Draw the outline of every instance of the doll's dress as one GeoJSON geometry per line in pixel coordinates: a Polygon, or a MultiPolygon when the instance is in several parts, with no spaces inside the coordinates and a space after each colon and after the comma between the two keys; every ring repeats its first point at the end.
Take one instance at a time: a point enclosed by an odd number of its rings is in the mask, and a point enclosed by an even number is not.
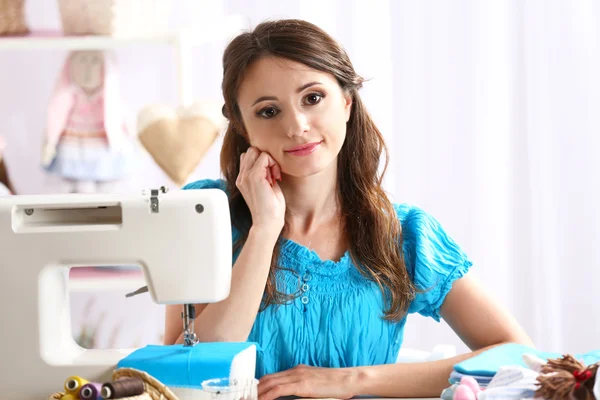
{"type": "Polygon", "coordinates": [[[67,119],[64,130],[58,142],[54,159],[46,169],[53,174],[59,175],[66,179],[84,181],[114,181],[123,178],[127,169],[127,159],[126,154],[111,147],[105,130],[104,119],[104,92],[99,90],[92,94],[87,93],[78,87],[74,92],[74,104],[67,119]]]}

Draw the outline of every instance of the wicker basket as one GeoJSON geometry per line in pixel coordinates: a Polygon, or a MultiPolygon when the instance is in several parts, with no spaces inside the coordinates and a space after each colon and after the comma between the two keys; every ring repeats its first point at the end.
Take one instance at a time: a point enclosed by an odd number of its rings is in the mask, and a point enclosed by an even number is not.
{"type": "Polygon", "coordinates": [[[25,17],[25,9],[24,11],[25,0],[0,0],[0,35],[22,35],[28,33],[29,29],[25,17]]]}
{"type": "Polygon", "coordinates": [[[179,400],[177,396],[165,385],[147,373],[143,371],[131,368],[118,368],[113,372],[112,379],[114,381],[120,378],[140,377],[144,382],[145,394],[148,394],[152,400],[179,400]]]}
{"type": "Polygon", "coordinates": [[[153,37],[167,34],[171,7],[171,0],[58,0],[63,33],[68,34],[81,35],[85,34],[96,35],[105,35],[121,37],[153,37]]]}

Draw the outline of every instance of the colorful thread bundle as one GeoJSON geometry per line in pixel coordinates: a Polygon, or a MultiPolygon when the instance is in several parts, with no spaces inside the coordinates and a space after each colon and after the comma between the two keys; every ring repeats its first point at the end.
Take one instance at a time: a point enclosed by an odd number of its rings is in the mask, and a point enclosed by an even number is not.
{"type": "Polygon", "coordinates": [[[66,393],[60,397],[60,400],[76,400],[80,399],[80,393],[83,387],[88,384],[87,380],[78,376],[70,376],[65,380],[64,384],[64,388],[66,393]]]}
{"type": "Polygon", "coordinates": [[[82,387],[89,382],[87,380],[78,376],[70,376],[65,380],[64,384],[64,388],[66,393],[75,397],[78,398],[82,387]]]}
{"type": "Polygon", "coordinates": [[[142,378],[132,377],[130,378],[122,378],[112,382],[108,382],[102,385],[101,396],[105,399],[115,399],[135,396],[143,394],[145,390],[142,378]]]}
{"type": "Polygon", "coordinates": [[[101,395],[102,384],[90,382],[86,384],[82,387],[79,395],[80,399],[85,400],[99,400],[102,398],[101,395]]]}
{"type": "Polygon", "coordinates": [[[115,399],[142,399],[145,392],[144,380],[139,377],[127,377],[119,378],[111,382],[101,383],[91,382],[78,376],[69,376],[64,383],[64,389],[66,393],[55,393],[48,399],[57,400],[92,400],[115,399]]]}

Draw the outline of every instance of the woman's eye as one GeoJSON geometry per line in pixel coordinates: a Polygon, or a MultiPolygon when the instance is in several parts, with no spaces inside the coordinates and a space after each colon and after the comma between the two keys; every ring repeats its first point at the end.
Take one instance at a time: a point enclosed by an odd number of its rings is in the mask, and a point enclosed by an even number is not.
{"type": "Polygon", "coordinates": [[[322,94],[316,93],[311,93],[313,94],[309,94],[306,98],[306,103],[312,105],[319,103],[324,96],[322,94]]]}
{"type": "Polygon", "coordinates": [[[274,108],[273,107],[269,107],[259,111],[258,115],[263,118],[268,119],[272,118],[277,115],[278,111],[274,108]]]}

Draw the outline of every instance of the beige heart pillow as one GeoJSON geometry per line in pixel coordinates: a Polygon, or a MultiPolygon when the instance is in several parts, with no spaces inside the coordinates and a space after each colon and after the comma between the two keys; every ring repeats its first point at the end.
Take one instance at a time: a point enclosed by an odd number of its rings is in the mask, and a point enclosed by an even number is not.
{"type": "Polygon", "coordinates": [[[217,104],[198,102],[190,106],[177,109],[162,105],[151,105],[142,109],[138,115],[138,136],[141,143],[154,160],[177,185],[183,186],[224,127],[225,121],[221,114],[221,109],[217,104]]]}

